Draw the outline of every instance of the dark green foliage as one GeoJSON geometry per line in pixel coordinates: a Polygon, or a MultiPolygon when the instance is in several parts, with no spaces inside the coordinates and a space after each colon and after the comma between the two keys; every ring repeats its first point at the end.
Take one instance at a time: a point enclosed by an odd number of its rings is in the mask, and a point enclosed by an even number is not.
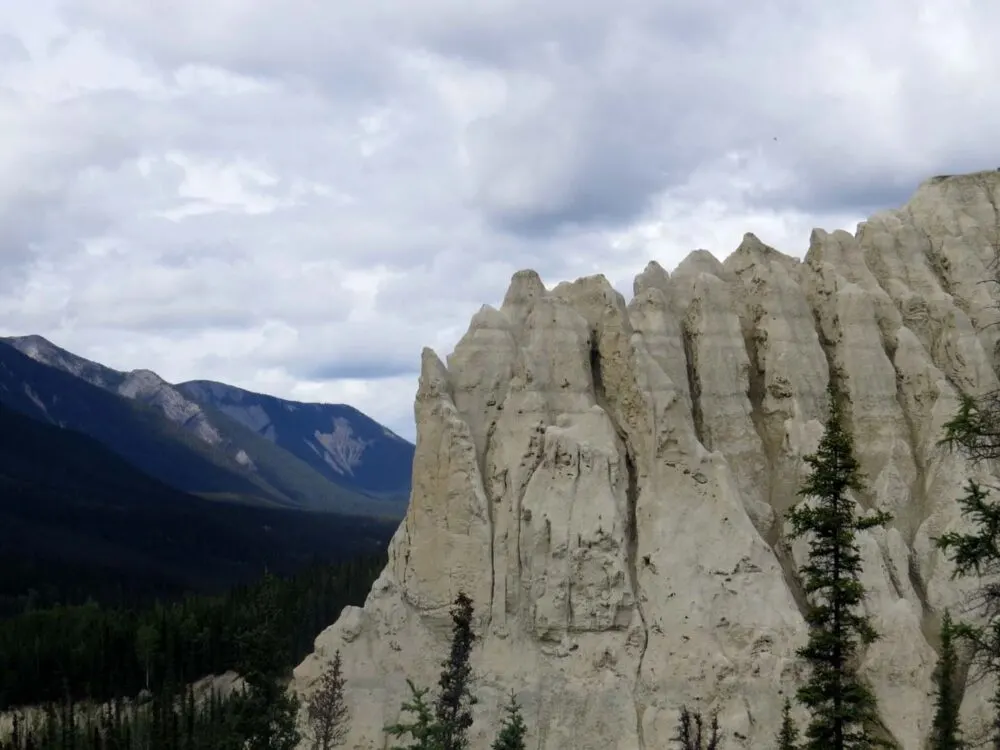
{"type": "MultiPolygon", "coordinates": [[[[1000,676],[1000,587],[995,578],[1000,569],[1000,549],[997,542],[1000,537],[1000,504],[990,500],[988,491],[975,481],[969,480],[966,486],[966,493],[959,501],[962,513],[977,529],[969,533],[948,532],[935,540],[936,545],[955,563],[954,577],[978,576],[993,579],[983,583],[971,597],[970,608],[983,617],[984,625],[977,626],[967,623],[955,623],[951,628],[954,637],[961,639],[971,647],[975,666],[981,675],[1000,676]]],[[[992,743],[1000,749],[1000,683],[991,700],[994,710],[992,743]]]]}
{"type": "Polygon", "coordinates": [[[959,720],[961,698],[958,688],[958,658],[955,645],[955,627],[950,614],[946,609],[941,623],[939,656],[934,676],[935,682],[935,711],[932,728],[930,750],[960,750],[964,745],[961,739],[959,720]]]}
{"type": "Polygon", "coordinates": [[[798,750],[799,734],[798,729],[791,715],[791,701],[787,697],[784,702],[782,716],[782,723],[777,738],[778,750],[798,750]]]}
{"type": "Polygon", "coordinates": [[[675,743],[683,750],[718,750],[721,744],[722,737],[717,714],[713,713],[707,727],[700,712],[692,712],[685,705],[680,710],[676,733],[670,740],[675,743]]]}
{"type": "MultiPolygon", "coordinates": [[[[86,608],[93,621],[65,620],[62,624],[79,626],[67,637],[83,637],[80,650],[84,653],[96,643],[87,637],[116,616],[131,617],[133,639],[143,626],[142,648],[119,648],[117,653],[130,668],[131,681],[114,682],[115,674],[95,673],[101,683],[118,695],[133,695],[145,681],[145,660],[151,662],[151,694],[137,702],[112,699],[101,708],[81,710],[72,693],[81,688],[57,671],[35,674],[35,682],[17,683],[38,693],[56,693],[56,700],[46,702],[41,720],[29,725],[19,718],[15,732],[0,736],[0,750],[266,750],[294,750],[300,738],[296,728],[297,698],[286,689],[288,670],[309,649],[315,636],[347,604],[360,604],[382,561],[367,561],[360,565],[318,569],[291,581],[268,576],[254,586],[218,599],[195,597],[171,607],[160,606],[147,612],[103,611],[95,605],[86,608]],[[197,700],[189,683],[206,673],[235,669],[244,677],[246,687],[228,696],[213,694],[197,700]],[[209,652],[225,644],[218,670],[192,666],[190,649],[199,649],[209,643],[209,652]],[[219,619],[199,620],[210,611],[219,619]],[[353,574],[353,586],[341,576],[353,574]]],[[[71,650],[45,663],[59,666],[61,657],[72,657],[71,650]]],[[[0,651],[0,661],[9,655],[0,651]]],[[[42,703],[37,697],[27,702],[42,703]]]]}
{"type": "MultiPolygon", "coordinates": [[[[937,547],[946,553],[955,565],[955,576],[964,577],[973,575],[981,577],[992,577],[1000,572],[1000,504],[990,500],[988,490],[970,478],[966,485],[966,493],[959,501],[962,515],[976,527],[976,531],[967,534],[947,532],[935,540],[937,547]]],[[[979,589],[972,604],[990,621],[1000,614],[1000,584],[986,583],[979,589]]]]}
{"type": "Polygon", "coordinates": [[[345,741],[348,729],[349,714],[344,695],[345,680],[342,673],[342,665],[341,652],[337,650],[331,663],[321,676],[319,685],[307,703],[306,716],[314,750],[329,750],[340,745],[345,741]]]}
{"type": "MultiPolygon", "coordinates": [[[[1000,572],[1000,549],[997,544],[1000,533],[1000,504],[989,500],[987,490],[973,480],[968,480],[964,497],[959,500],[963,516],[972,522],[977,531],[966,534],[950,532],[935,540],[938,548],[947,553],[956,566],[954,577],[986,577],[969,602],[969,609],[975,611],[985,623],[979,627],[963,622],[955,625],[953,634],[972,647],[973,664],[981,676],[1000,677],[1000,585],[996,581],[996,574],[1000,572]]],[[[960,395],[960,409],[945,426],[945,434],[940,443],[959,450],[975,463],[994,461],[1000,457],[1000,391],[995,390],[978,396],[960,395]]],[[[992,700],[994,711],[992,743],[994,748],[1000,748],[1000,678],[996,690],[992,700]]],[[[1000,276],[996,272],[992,281],[998,283],[1000,276]]],[[[999,248],[995,260],[1000,260],[999,248]]]]}
{"type": "Polygon", "coordinates": [[[287,614],[283,609],[282,592],[279,580],[268,574],[257,588],[242,614],[236,638],[237,648],[236,670],[244,679],[246,687],[235,702],[235,728],[245,750],[293,750],[300,738],[295,725],[298,703],[296,698],[288,692],[283,680],[291,655],[289,645],[282,635],[288,624],[287,614]]]}
{"type": "Polygon", "coordinates": [[[407,683],[411,692],[411,699],[403,704],[401,708],[402,713],[414,715],[411,721],[401,721],[389,726],[385,727],[386,734],[392,737],[401,738],[410,735],[410,744],[393,746],[392,750],[441,750],[440,731],[434,715],[433,709],[427,701],[428,688],[418,689],[409,678],[407,683]]]}
{"type": "Polygon", "coordinates": [[[233,708],[238,702],[238,695],[225,698],[215,693],[197,702],[189,688],[182,693],[166,692],[156,695],[151,702],[139,706],[112,702],[90,713],[83,713],[76,704],[49,704],[40,720],[31,723],[20,717],[17,731],[0,739],[0,750],[236,750],[241,747],[241,739],[233,730],[233,708]]]}
{"type": "Polygon", "coordinates": [[[812,470],[798,494],[816,500],[815,505],[799,504],[788,513],[793,538],[807,536],[809,541],[809,562],[801,567],[804,589],[809,601],[806,619],[810,630],[808,644],[797,652],[812,666],[809,680],[798,692],[797,697],[811,712],[811,720],[805,732],[807,750],[839,750],[869,748],[882,745],[871,732],[878,720],[875,696],[858,675],[855,668],[859,647],[873,642],[878,636],[868,619],[859,609],[864,597],[864,589],[859,580],[862,568],[855,532],[882,525],[890,519],[887,513],[876,513],[864,518],[855,518],[849,491],[860,491],[863,486],[859,465],[855,457],[852,438],[847,430],[840,397],[832,383],[829,390],[830,410],[824,434],[816,453],[804,458],[812,470]]]}
{"type": "Polygon", "coordinates": [[[257,594],[263,588],[276,604],[278,626],[276,632],[259,634],[285,668],[310,652],[314,637],[339,615],[344,606],[361,604],[383,565],[384,557],[373,557],[331,566],[317,564],[286,580],[271,576],[252,586],[238,586],[224,596],[190,596],[172,604],[157,604],[148,608],[102,607],[94,603],[34,610],[0,622],[0,706],[36,704],[61,699],[67,689],[75,700],[91,699],[99,701],[135,695],[146,686],[148,667],[150,688],[158,692],[171,680],[185,683],[236,668],[248,654],[246,640],[263,605],[257,594]],[[241,638],[246,647],[240,652],[241,638]]]}
{"type": "Polygon", "coordinates": [[[0,405],[0,528],[4,533],[0,551],[0,616],[55,604],[82,603],[91,597],[101,603],[135,604],[141,598],[176,598],[187,592],[220,593],[233,585],[257,580],[265,568],[285,576],[315,561],[334,562],[383,551],[396,525],[371,519],[215,502],[181,492],[147,475],[93,439],[79,433],[36,421],[0,405]]]}
{"type": "Polygon", "coordinates": [[[453,623],[451,647],[448,660],[444,662],[444,668],[439,681],[440,692],[436,703],[435,718],[441,733],[441,750],[462,750],[466,745],[466,733],[473,723],[471,707],[477,702],[470,690],[471,668],[469,661],[475,637],[472,629],[473,607],[471,599],[463,593],[459,593],[455,601],[451,615],[453,623]]]}
{"type": "Polygon", "coordinates": [[[492,750],[525,750],[525,739],[527,728],[523,720],[520,706],[516,698],[516,693],[512,690],[510,694],[509,701],[505,708],[506,716],[498,734],[492,745],[492,750]]]}
{"type": "Polygon", "coordinates": [[[993,460],[1000,457],[1000,391],[993,391],[977,397],[961,393],[959,409],[955,416],[944,425],[945,434],[940,443],[960,450],[973,461],[993,460]]]}

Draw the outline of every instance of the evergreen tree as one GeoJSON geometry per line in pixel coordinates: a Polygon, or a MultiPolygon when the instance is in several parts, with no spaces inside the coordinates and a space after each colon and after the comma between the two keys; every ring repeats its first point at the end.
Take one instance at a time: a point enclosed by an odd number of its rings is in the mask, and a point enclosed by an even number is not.
{"type": "Polygon", "coordinates": [[[344,688],[345,682],[342,672],[341,652],[337,650],[330,665],[321,676],[320,685],[307,703],[307,718],[314,750],[327,750],[340,745],[345,741],[348,729],[349,712],[344,697],[344,688]]]}
{"type": "Polygon", "coordinates": [[[934,676],[936,689],[935,712],[932,728],[930,750],[960,750],[963,746],[960,736],[959,722],[960,702],[957,687],[957,677],[958,659],[954,643],[955,627],[949,612],[946,610],[941,624],[939,656],[934,676]]]}
{"type": "Polygon", "coordinates": [[[236,728],[238,736],[242,738],[244,750],[294,750],[300,738],[296,725],[298,701],[287,689],[283,683],[286,661],[285,644],[280,637],[285,621],[281,606],[277,582],[272,576],[265,576],[265,581],[256,592],[245,618],[238,642],[240,648],[239,671],[246,685],[236,704],[236,728]]]}
{"type": "Polygon", "coordinates": [[[492,745],[492,750],[525,750],[525,739],[527,728],[523,720],[520,706],[517,701],[515,692],[511,690],[509,701],[505,709],[506,716],[498,734],[492,745]]]}
{"type": "Polygon", "coordinates": [[[858,750],[884,745],[871,732],[878,719],[874,693],[859,677],[854,666],[860,644],[870,644],[879,637],[866,616],[858,611],[865,595],[860,579],[862,567],[856,532],[885,524],[891,517],[882,512],[855,519],[850,492],[863,489],[859,464],[854,455],[853,440],[846,427],[841,396],[832,382],[828,390],[830,405],[826,428],[816,452],[804,458],[811,470],[798,494],[817,502],[797,504],[788,514],[793,538],[809,535],[809,560],[802,568],[803,584],[809,603],[806,618],[809,629],[809,642],[797,652],[812,666],[809,681],[797,693],[798,700],[811,710],[811,720],[806,730],[805,750],[858,750]]]}
{"type": "Polygon", "coordinates": [[[777,738],[778,746],[778,750],[797,750],[798,746],[798,729],[791,715],[791,701],[787,697],[784,702],[782,716],[782,722],[777,738]]]}
{"type": "Polygon", "coordinates": [[[473,604],[468,596],[460,592],[455,600],[451,615],[453,623],[451,649],[439,681],[440,692],[435,709],[435,718],[440,734],[441,750],[463,750],[467,745],[466,735],[473,722],[471,708],[476,701],[470,691],[471,669],[469,662],[475,637],[472,630],[473,604]]]}
{"type": "Polygon", "coordinates": [[[441,750],[440,735],[439,727],[435,719],[434,713],[426,698],[428,692],[427,688],[418,689],[409,678],[407,683],[411,692],[411,699],[402,705],[402,713],[413,714],[414,718],[408,722],[401,722],[385,727],[386,734],[399,738],[409,735],[412,741],[409,745],[394,746],[391,750],[441,750]]]}
{"type": "Polygon", "coordinates": [[[722,736],[720,730],[717,713],[713,713],[708,728],[709,735],[705,735],[706,728],[701,712],[691,712],[686,706],[681,706],[676,734],[670,740],[680,746],[680,750],[718,750],[721,744],[722,736]]]}
{"type": "Polygon", "coordinates": [[[959,501],[962,515],[972,522],[977,530],[967,533],[949,532],[934,540],[937,547],[946,553],[955,566],[953,577],[987,577],[992,580],[981,585],[972,597],[971,608],[978,611],[984,622],[978,626],[967,623],[956,623],[952,628],[954,637],[960,638],[972,646],[975,665],[981,675],[988,675],[997,680],[997,688],[991,699],[993,707],[993,748],[1000,748],[1000,585],[995,581],[1000,568],[1000,504],[989,499],[987,490],[972,479],[966,484],[966,493],[959,501]]]}

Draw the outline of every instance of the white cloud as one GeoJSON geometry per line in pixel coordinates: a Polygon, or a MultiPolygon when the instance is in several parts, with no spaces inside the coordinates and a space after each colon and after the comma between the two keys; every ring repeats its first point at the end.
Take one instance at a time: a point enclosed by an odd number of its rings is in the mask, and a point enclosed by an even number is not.
{"type": "Polygon", "coordinates": [[[0,4],[0,333],[40,333],[79,353],[121,368],[150,367],[169,379],[212,378],[293,398],[347,401],[412,438],[412,399],[422,345],[448,352],[479,305],[501,300],[512,271],[533,266],[548,282],[602,271],[623,291],[650,258],[670,267],[698,246],[724,257],[748,230],[787,253],[802,254],[813,226],[852,228],[871,209],[900,203],[925,176],[995,166],[995,134],[1000,131],[1000,90],[989,84],[1000,60],[992,30],[1000,26],[1000,8],[964,0],[845,0],[837,4],[778,0],[743,5],[721,0],[558,0],[540,5],[522,0],[377,0],[355,3],[177,0],[169,8],[133,0],[47,0],[0,4]]]}

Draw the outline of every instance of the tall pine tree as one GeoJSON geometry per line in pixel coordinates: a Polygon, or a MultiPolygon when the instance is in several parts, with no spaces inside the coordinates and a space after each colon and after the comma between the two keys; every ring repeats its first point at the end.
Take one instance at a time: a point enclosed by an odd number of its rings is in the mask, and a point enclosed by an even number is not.
{"type": "Polygon", "coordinates": [[[782,716],[782,722],[777,738],[778,750],[797,750],[798,746],[799,736],[798,729],[791,715],[791,701],[787,697],[784,702],[782,716]]]}
{"type": "Polygon", "coordinates": [[[989,491],[972,479],[966,484],[966,493],[959,501],[962,515],[977,528],[970,533],[948,532],[935,540],[937,547],[946,553],[955,566],[953,577],[967,577],[974,576],[988,579],[973,595],[971,606],[982,617],[983,624],[959,623],[954,626],[954,634],[972,646],[974,662],[980,676],[989,675],[996,681],[996,688],[991,700],[993,708],[992,746],[1000,750],[1000,586],[996,582],[996,577],[1000,572],[1000,503],[989,499],[989,491]]]}
{"type": "Polygon", "coordinates": [[[860,645],[872,643],[878,636],[867,617],[859,609],[865,595],[860,579],[862,567],[856,532],[885,524],[891,517],[882,512],[856,519],[850,492],[863,489],[860,467],[855,457],[853,440],[846,426],[841,394],[832,381],[828,390],[830,404],[827,425],[816,453],[804,458],[812,470],[798,493],[807,499],[788,512],[793,538],[808,537],[810,558],[800,571],[809,604],[806,617],[809,628],[809,642],[797,653],[811,664],[810,680],[797,692],[797,699],[811,711],[811,720],[805,732],[804,750],[860,750],[884,745],[871,732],[878,719],[875,695],[857,674],[855,663],[860,645]]]}
{"type": "Polygon", "coordinates": [[[415,718],[409,722],[399,722],[384,729],[390,736],[401,737],[409,734],[413,741],[408,750],[464,750],[467,745],[467,732],[473,722],[471,708],[477,702],[470,689],[472,672],[469,662],[475,638],[472,628],[473,603],[467,595],[460,592],[455,600],[451,613],[453,624],[449,658],[443,662],[443,669],[439,681],[440,692],[432,710],[426,699],[428,689],[418,689],[411,680],[407,680],[411,693],[411,700],[402,706],[402,712],[413,714],[415,718]]]}
{"type": "Polygon", "coordinates": [[[932,727],[930,750],[959,750],[964,746],[960,734],[959,721],[960,703],[957,682],[958,659],[955,646],[956,629],[949,612],[945,610],[940,631],[940,644],[938,660],[934,675],[935,683],[935,712],[932,727]]]}
{"type": "Polygon", "coordinates": [[[466,735],[473,722],[471,708],[477,701],[469,690],[472,673],[469,662],[475,637],[472,629],[473,603],[465,593],[460,592],[455,600],[451,615],[453,623],[451,649],[439,681],[440,692],[436,704],[435,716],[440,732],[441,750],[463,750],[467,743],[466,735]]]}
{"type": "Polygon", "coordinates": [[[289,692],[284,683],[287,658],[287,647],[279,635],[288,624],[282,610],[277,579],[267,574],[264,581],[255,592],[245,614],[241,630],[237,638],[239,653],[238,666],[246,687],[234,702],[236,731],[242,742],[244,750],[294,750],[301,738],[295,724],[299,700],[289,692]]]}

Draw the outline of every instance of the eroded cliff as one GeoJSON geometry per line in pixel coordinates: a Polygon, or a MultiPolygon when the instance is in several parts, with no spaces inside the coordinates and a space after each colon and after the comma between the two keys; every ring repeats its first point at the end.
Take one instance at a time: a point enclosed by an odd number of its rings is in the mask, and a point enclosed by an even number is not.
{"type": "MultiPolygon", "coordinates": [[[[902,209],[875,214],[855,233],[814,231],[804,261],[782,254],[749,234],[724,263],[696,250],[670,274],[653,262],[637,277],[629,303],[600,275],[546,289],[534,271],[516,273],[500,309],[482,308],[446,363],[425,349],[415,409],[418,431],[410,508],[391,544],[389,563],[362,608],[350,608],[316,640],[316,651],[296,669],[296,687],[306,695],[336,648],[342,652],[353,721],[348,747],[384,747],[383,726],[397,719],[408,677],[433,685],[448,644],[448,605],[460,589],[475,599],[482,638],[473,656],[479,702],[471,746],[486,749],[500,720],[500,706],[511,687],[522,698],[532,747],[631,750],[666,746],[681,704],[719,712],[728,747],[767,746],[778,729],[782,699],[805,675],[793,652],[807,637],[796,573],[805,543],[788,544],[783,519],[805,470],[802,460],[822,435],[827,382],[834,377],[850,397],[851,425],[868,484],[858,506],[889,509],[895,517],[888,529],[862,534],[868,609],[883,637],[866,651],[862,669],[876,690],[886,731],[907,750],[920,749],[929,730],[936,627],[942,608],[960,603],[964,589],[930,539],[962,524],[955,501],[966,478],[988,472],[936,443],[962,392],[997,388],[997,291],[987,280],[1000,234],[1000,172],[930,179],[902,209]]],[[[965,690],[963,713],[970,736],[982,725],[990,684],[980,683],[965,690]]]]}

